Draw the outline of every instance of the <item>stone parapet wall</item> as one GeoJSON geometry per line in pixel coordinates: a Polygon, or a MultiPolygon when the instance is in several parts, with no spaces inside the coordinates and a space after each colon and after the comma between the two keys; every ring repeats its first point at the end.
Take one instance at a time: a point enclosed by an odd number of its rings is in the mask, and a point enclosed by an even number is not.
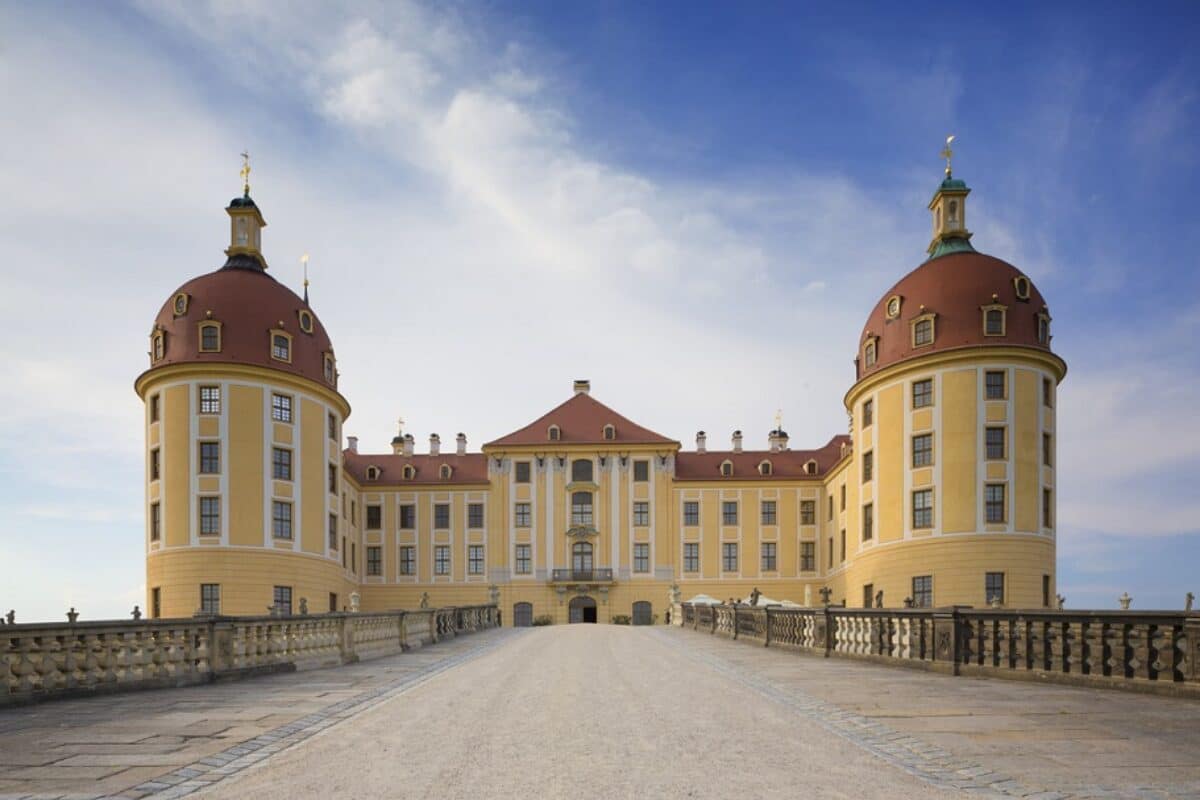
{"type": "Polygon", "coordinates": [[[111,691],[185,686],[268,672],[319,668],[390,655],[461,634],[498,626],[500,618],[496,605],[370,613],[333,613],[320,615],[244,617],[201,617],[189,619],[5,625],[0,630],[0,706],[63,696],[76,696],[111,691]]]}
{"type": "Polygon", "coordinates": [[[683,627],[736,639],[822,655],[862,659],[959,675],[1012,678],[1200,697],[1200,612],[1084,611],[950,608],[928,609],[875,609],[760,607],[744,605],[683,605],[678,616],[683,627]]]}

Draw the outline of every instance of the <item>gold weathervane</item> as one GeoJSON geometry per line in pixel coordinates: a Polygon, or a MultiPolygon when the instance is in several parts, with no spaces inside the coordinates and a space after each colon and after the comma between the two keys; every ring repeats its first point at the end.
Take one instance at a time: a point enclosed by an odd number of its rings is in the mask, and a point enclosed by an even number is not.
{"type": "Polygon", "coordinates": [[[243,159],[243,164],[240,171],[240,177],[242,178],[244,195],[248,196],[250,190],[249,177],[251,170],[249,162],[250,155],[249,155],[248,151],[244,151],[240,154],[243,159]]]}
{"type": "Polygon", "coordinates": [[[946,139],[946,143],[944,148],[940,154],[946,161],[945,173],[948,178],[951,176],[951,162],[953,154],[951,147],[951,145],[956,136],[950,134],[946,139]]]}
{"type": "Polygon", "coordinates": [[[775,415],[776,431],[782,431],[782,410],[778,408],[775,415]]]}
{"type": "Polygon", "coordinates": [[[308,272],[309,254],[306,253],[301,256],[300,260],[303,268],[303,286],[306,287],[309,285],[308,272]]]}

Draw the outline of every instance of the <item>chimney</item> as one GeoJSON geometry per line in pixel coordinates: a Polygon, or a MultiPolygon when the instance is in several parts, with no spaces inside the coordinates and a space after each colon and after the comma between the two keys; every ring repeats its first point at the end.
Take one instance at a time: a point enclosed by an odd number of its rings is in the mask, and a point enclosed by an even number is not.
{"type": "Polygon", "coordinates": [[[590,394],[590,381],[586,379],[578,379],[574,381],[574,394],[590,394]]]}
{"type": "Polygon", "coordinates": [[[347,436],[348,450],[353,453],[357,453],[358,440],[358,436],[347,436]]]}
{"type": "Polygon", "coordinates": [[[733,452],[742,452],[742,442],[743,436],[741,430],[734,430],[732,437],[732,448],[733,452]]]}
{"type": "Polygon", "coordinates": [[[434,433],[430,435],[429,446],[429,454],[432,456],[436,456],[440,454],[440,438],[438,434],[434,433]]]}
{"type": "Polygon", "coordinates": [[[404,452],[405,440],[402,435],[397,435],[391,440],[392,450],[394,455],[400,455],[404,452]]]}
{"type": "Polygon", "coordinates": [[[706,453],[706,434],[703,430],[696,432],[696,453],[706,453]]]}
{"type": "Polygon", "coordinates": [[[459,431],[456,438],[457,447],[456,449],[457,455],[462,456],[466,454],[467,450],[467,438],[465,434],[459,431]]]}
{"type": "Polygon", "coordinates": [[[411,457],[414,453],[414,437],[410,434],[405,434],[403,442],[403,455],[406,457],[411,457]]]}

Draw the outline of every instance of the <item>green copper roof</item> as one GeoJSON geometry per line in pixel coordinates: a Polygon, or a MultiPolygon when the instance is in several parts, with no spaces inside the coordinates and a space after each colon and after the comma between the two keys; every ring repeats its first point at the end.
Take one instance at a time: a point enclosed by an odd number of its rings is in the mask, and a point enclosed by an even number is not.
{"type": "Polygon", "coordinates": [[[959,237],[948,237],[940,239],[934,249],[927,259],[929,261],[945,255],[961,252],[976,252],[968,239],[959,237]]]}

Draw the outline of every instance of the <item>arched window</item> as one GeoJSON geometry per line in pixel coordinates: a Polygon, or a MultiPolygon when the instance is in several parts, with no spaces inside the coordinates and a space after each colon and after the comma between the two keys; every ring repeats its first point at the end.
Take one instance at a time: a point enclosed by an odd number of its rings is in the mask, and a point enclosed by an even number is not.
{"type": "Polygon", "coordinates": [[[378,479],[379,475],[379,469],[374,466],[368,466],[366,472],[366,476],[368,480],[374,480],[378,479]]]}
{"type": "Polygon", "coordinates": [[[610,424],[604,426],[603,431],[603,438],[606,440],[615,440],[616,436],[615,427],[610,424]]]}
{"type": "Polygon", "coordinates": [[[804,473],[808,475],[816,475],[818,467],[816,460],[810,460],[804,464],[804,473]]]}
{"type": "Polygon", "coordinates": [[[551,441],[556,441],[560,440],[561,436],[560,428],[556,425],[551,425],[548,429],[548,439],[551,441]]]}
{"type": "Polygon", "coordinates": [[[152,361],[157,361],[162,359],[165,354],[165,340],[166,334],[161,331],[156,331],[152,336],[151,351],[152,357],[152,361]]]}
{"type": "Polygon", "coordinates": [[[405,465],[403,469],[403,475],[404,479],[410,480],[414,479],[416,475],[416,471],[414,466],[410,465],[405,465]]]}
{"type": "Polygon", "coordinates": [[[513,616],[512,623],[513,627],[527,627],[532,626],[533,612],[533,607],[531,603],[527,602],[519,602],[514,604],[513,609],[513,616]]]}
{"type": "Polygon", "coordinates": [[[324,372],[325,380],[331,384],[335,384],[336,380],[336,375],[335,362],[333,356],[327,353],[324,357],[324,372]]]}
{"type": "Polygon", "coordinates": [[[590,572],[593,568],[593,545],[588,542],[575,542],[572,547],[572,570],[575,572],[590,572]]]}
{"type": "Polygon", "coordinates": [[[866,367],[873,367],[877,361],[877,348],[875,340],[873,339],[866,343],[864,350],[864,362],[866,367]]]}
{"type": "Polygon", "coordinates": [[[572,481],[577,482],[593,482],[593,462],[589,459],[577,459],[572,462],[572,481]]]}
{"type": "Polygon", "coordinates": [[[733,475],[733,465],[731,461],[727,460],[721,463],[720,469],[721,475],[725,477],[729,477],[733,475]]]}
{"type": "Polygon", "coordinates": [[[1051,318],[1044,312],[1038,314],[1038,343],[1044,345],[1048,345],[1050,340],[1050,326],[1051,318]]]}
{"type": "Polygon", "coordinates": [[[200,325],[200,352],[219,352],[221,349],[220,334],[220,326],[216,323],[205,323],[200,325]]]}
{"type": "Polygon", "coordinates": [[[758,466],[759,473],[764,476],[768,476],[773,474],[773,468],[772,463],[768,460],[763,460],[758,466]]]}
{"type": "Polygon", "coordinates": [[[578,491],[572,493],[571,497],[572,505],[572,525],[593,525],[593,517],[592,492],[578,491]]]}

